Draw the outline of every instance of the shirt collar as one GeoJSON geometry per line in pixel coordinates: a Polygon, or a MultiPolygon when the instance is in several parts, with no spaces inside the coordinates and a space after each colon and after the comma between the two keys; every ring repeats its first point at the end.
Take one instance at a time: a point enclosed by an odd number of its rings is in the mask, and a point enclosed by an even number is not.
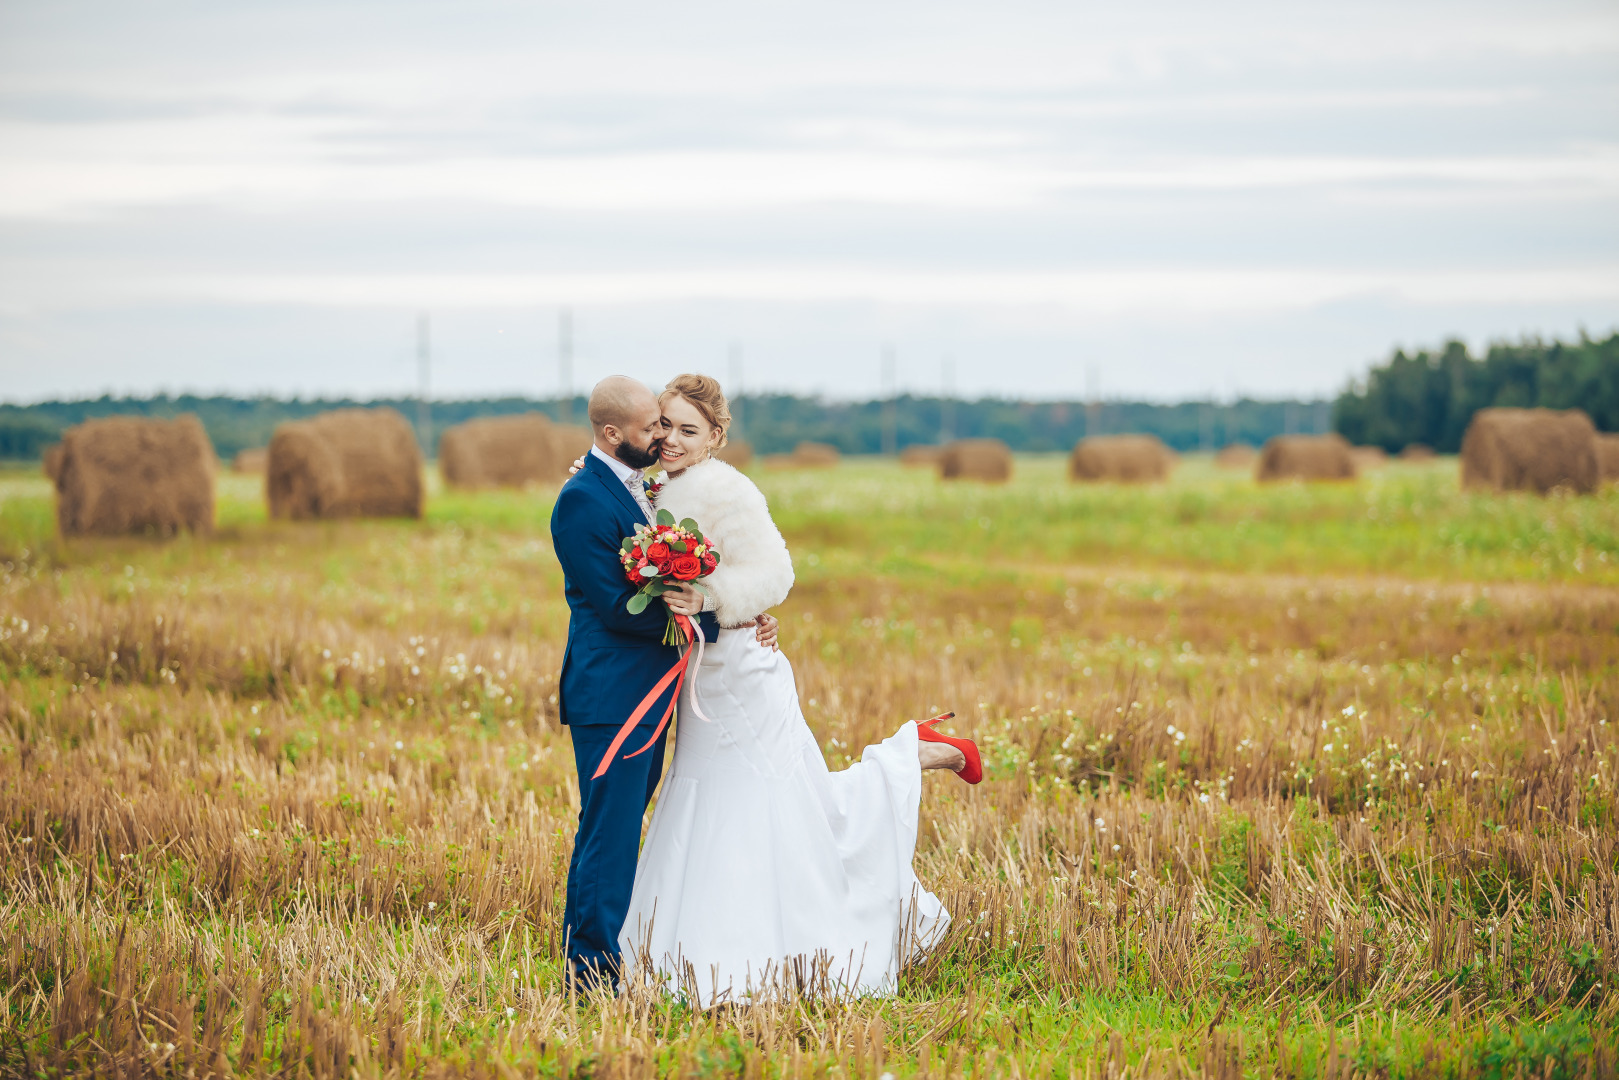
{"type": "Polygon", "coordinates": [[[635,469],[622,462],[615,457],[603,451],[600,447],[593,444],[591,448],[591,454],[605,462],[622,483],[628,486],[632,480],[637,480],[643,478],[643,470],[635,469]]]}

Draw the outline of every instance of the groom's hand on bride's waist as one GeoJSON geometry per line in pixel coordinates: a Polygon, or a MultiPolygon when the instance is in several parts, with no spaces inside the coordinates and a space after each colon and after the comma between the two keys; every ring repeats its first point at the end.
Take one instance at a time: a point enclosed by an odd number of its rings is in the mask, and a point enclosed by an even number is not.
{"type": "Polygon", "coordinates": [[[753,624],[756,629],[756,637],[759,644],[776,652],[779,621],[772,615],[765,613],[758,617],[753,624]]]}

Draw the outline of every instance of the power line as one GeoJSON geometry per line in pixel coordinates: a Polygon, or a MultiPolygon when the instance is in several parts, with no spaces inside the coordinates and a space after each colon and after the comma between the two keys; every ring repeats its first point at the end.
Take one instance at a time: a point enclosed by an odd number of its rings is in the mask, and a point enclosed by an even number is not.
{"type": "Polygon", "coordinates": [[[895,353],[893,345],[889,344],[883,347],[882,362],[883,401],[882,412],[882,454],[891,456],[897,453],[897,404],[895,400],[897,378],[895,353]]]}
{"type": "Polygon", "coordinates": [[[430,455],[432,447],[430,398],[431,372],[430,316],[423,312],[418,315],[417,330],[417,352],[419,381],[417,404],[417,432],[423,452],[430,455]]]}

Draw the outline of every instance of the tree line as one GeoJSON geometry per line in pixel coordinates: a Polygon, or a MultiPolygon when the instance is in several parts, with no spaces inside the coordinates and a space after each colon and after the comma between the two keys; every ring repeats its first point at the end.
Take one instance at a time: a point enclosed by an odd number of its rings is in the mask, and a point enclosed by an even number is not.
{"type": "Polygon", "coordinates": [[[1392,453],[1411,443],[1424,443],[1441,452],[1457,452],[1469,421],[1480,407],[1584,408],[1600,431],[1619,431],[1619,332],[1596,341],[1582,334],[1577,342],[1528,340],[1491,344],[1481,357],[1472,355],[1461,341],[1450,341],[1437,351],[1398,352],[1340,395],[1333,405],[1332,427],[1352,443],[1380,446],[1392,453]]]}
{"type": "MultiPolygon", "coordinates": [[[[1619,332],[1600,340],[1498,343],[1475,357],[1457,340],[1435,351],[1396,352],[1333,400],[1238,400],[1233,402],[1027,401],[987,398],[972,401],[908,395],[885,401],[842,402],[785,394],[751,394],[734,401],[735,432],[762,453],[788,452],[801,441],[826,442],[849,454],[869,454],[966,437],[997,437],[1019,452],[1066,451],[1087,434],[1154,434],[1177,451],[1211,450],[1236,441],[1257,446],[1277,434],[1338,432],[1354,444],[1378,445],[1391,452],[1421,442],[1443,452],[1455,452],[1474,411],[1487,406],[1583,407],[1601,430],[1619,431],[1619,332]]],[[[336,408],[381,405],[395,407],[415,425],[431,455],[444,428],[471,418],[537,412],[582,423],[586,401],[516,397],[432,401],[425,430],[418,423],[419,403],[414,397],[371,400],[158,396],[144,398],[114,397],[0,406],[0,459],[36,461],[67,427],[88,419],[124,414],[163,417],[192,413],[200,418],[221,457],[267,444],[277,424],[336,408]]]]}
{"type": "MultiPolygon", "coordinates": [[[[1275,401],[1244,399],[1229,403],[1033,402],[999,399],[969,401],[907,395],[888,401],[841,402],[784,394],[752,394],[733,401],[734,434],[751,442],[759,453],[788,452],[801,441],[826,442],[849,454],[870,454],[961,437],[998,437],[1020,452],[1066,451],[1087,434],[1152,433],[1177,450],[1214,449],[1231,442],[1258,444],[1278,433],[1325,431],[1330,420],[1330,401],[1275,401]]],[[[68,426],[90,419],[124,414],[167,418],[190,412],[200,417],[221,458],[229,459],[242,449],[266,445],[277,424],[336,408],[379,405],[396,408],[420,430],[417,399],[397,398],[376,400],[243,398],[163,395],[145,398],[114,397],[0,406],[0,460],[37,460],[68,426]]],[[[432,450],[444,428],[469,419],[537,411],[556,419],[583,423],[586,403],[583,395],[568,401],[514,397],[431,401],[425,442],[432,450]]]]}

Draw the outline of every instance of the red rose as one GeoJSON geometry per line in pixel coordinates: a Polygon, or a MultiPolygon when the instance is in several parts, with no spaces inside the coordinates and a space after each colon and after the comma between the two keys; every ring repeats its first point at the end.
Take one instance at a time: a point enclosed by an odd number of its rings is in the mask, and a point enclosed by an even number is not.
{"type": "Polygon", "coordinates": [[[630,548],[629,557],[634,560],[640,560],[643,556],[643,552],[639,545],[630,548]]]}
{"type": "Polygon", "coordinates": [[[717,566],[717,557],[711,552],[704,554],[701,559],[704,574],[711,574],[717,566]]]}
{"type": "Polygon", "coordinates": [[[670,572],[675,579],[681,581],[690,581],[698,577],[703,572],[701,560],[696,556],[688,553],[674,556],[672,560],[672,568],[670,572]]]}
{"type": "Polygon", "coordinates": [[[646,556],[655,563],[660,563],[670,557],[671,549],[667,543],[659,541],[650,545],[646,551],[646,556]]]}

